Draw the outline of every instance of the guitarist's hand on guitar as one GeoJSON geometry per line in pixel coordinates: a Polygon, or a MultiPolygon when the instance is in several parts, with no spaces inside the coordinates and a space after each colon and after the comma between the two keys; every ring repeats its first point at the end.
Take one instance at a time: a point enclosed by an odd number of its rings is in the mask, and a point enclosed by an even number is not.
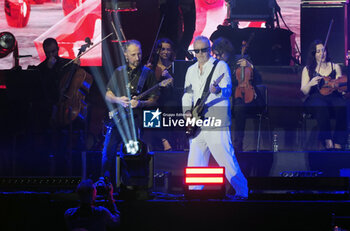
{"type": "Polygon", "coordinates": [[[137,97],[135,96],[130,100],[131,108],[135,108],[141,106],[140,100],[136,100],[135,98],[137,97]]]}
{"type": "Polygon", "coordinates": [[[221,92],[221,88],[216,84],[211,84],[210,87],[210,93],[217,94],[221,92]]]}
{"type": "Polygon", "coordinates": [[[124,108],[129,106],[130,102],[129,98],[125,96],[120,96],[122,97],[116,97],[115,99],[115,103],[117,103],[123,106],[124,108]]]}
{"type": "Polygon", "coordinates": [[[115,103],[119,104],[124,107],[124,108],[129,106],[130,105],[130,101],[128,97],[124,96],[118,97],[114,95],[112,91],[108,90],[107,91],[105,97],[106,101],[107,101],[111,103],[115,103]]]}
{"type": "Polygon", "coordinates": [[[190,110],[187,110],[184,115],[185,119],[190,118],[192,118],[192,114],[190,110]]]}

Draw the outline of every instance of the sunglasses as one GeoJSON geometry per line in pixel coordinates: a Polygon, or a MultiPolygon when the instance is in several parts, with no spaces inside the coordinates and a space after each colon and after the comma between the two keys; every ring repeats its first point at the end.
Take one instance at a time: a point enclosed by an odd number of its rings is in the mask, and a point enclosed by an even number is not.
{"type": "Polygon", "coordinates": [[[209,48],[210,47],[206,47],[206,48],[199,49],[189,50],[191,52],[195,52],[197,55],[199,52],[203,53],[208,52],[209,48]]]}

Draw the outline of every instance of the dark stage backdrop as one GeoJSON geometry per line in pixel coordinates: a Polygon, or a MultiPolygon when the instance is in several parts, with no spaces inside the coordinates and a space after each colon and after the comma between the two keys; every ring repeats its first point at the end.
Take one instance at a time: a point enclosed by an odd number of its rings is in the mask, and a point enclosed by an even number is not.
{"type": "Polygon", "coordinates": [[[305,64],[307,57],[307,52],[310,44],[313,40],[318,39],[325,41],[331,20],[334,20],[329,36],[328,44],[327,45],[330,56],[334,62],[346,64],[346,53],[348,49],[348,5],[343,3],[339,4],[330,3],[326,4],[305,4],[301,4],[301,52],[302,62],[305,64]]]}
{"type": "Polygon", "coordinates": [[[223,26],[219,26],[217,30],[211,35],[210,39],[213,41],[220,37],[224,37],[230,40],[236,49],[236,53],[239,53],[243,40],[247,41],[254,32],[254,35],[252,39],[246,52],[251,58],[255,66],[256,65],[265,65],[269,66],[286,65],[290,65],[292,60],[292,55],[291,38],[292,32],[285,29],[248,28],[242,29],[234,29],[230,27],[223,26]]]}
{"type": "MultiPolygon", "coordinates": [[[[8,24],[5,10],[0,10],[0,32],[4,31],[8,31],[14,34],[18,42],[20,55],[31,55],[34,57],[28,58],[24,58],[20,60],[20,65],[25,68],[29,65],[37,65],[43,57],[43,52],[40,57],[38,47],[33,43],[39,38],[54,37],[60,34],[71,34],[75,36],[71,37],[64,37],[65,41],[60,45],[65,46],[73,44],[74,54],[77,54],[78,50],[88,33],[92,37],[94,43],[98,42],[101,38],[101,14],[89,14],[86,10],[86,4],[91,3],[90,7],[96,3],[96,7],[102,10],[99,4],[101,1],[88,0],[76,1],[54,0],[48,0],[44,1],[38,0],[24,0],[22,1],[10,1],[13,2],[21,2],[22,5],[27,4],[26,6],[30,13],[28,16],[28,24],[22,27],[13,27],[8,24]],[[76,14],[74,18],[83,24],[76,23],[79,25],[87,25],[87,29],[78,27],[83,30],[78,32],[74,30],[75,24],[66,24],[71,21],[69,14],[74,8],[76,14]],[[92,21],[83,21],[84,18],[92,18],[92,21]],[[69,7],[71,3],[75,7],[69,7]]],[[[222,24],[226,16],[226,6],[224,0],[209,1],[205,0],[195,0],[196,6],[196,30],[194,35],[204,35],[209,37],[216,29],[217,26],[222,24]]],[[[299,42],[299,34],[300,22],[299,17],[300,5],[300,1],[281,0],[277,0],[283,16],[287,24],[296,35],[296,41],[299,42]]],[[[137,30],[138,26],[143,25],[144,29],[148,27],[150,22],[159,21],[157,13],[148,16],[140,20],[132,20],[125,30],[137,30]]],[[[152,11],[153,1],[137,0],[139,12],[123,12],[124,15],[135,15],[144,13],[142,6],[148,5],[152,11]]],[[[8,69],[12,67],[12,54],[0,60],[0,69],[8,69]]],[[[93,55],[94,59],[89,59],[89,62],[82,61],[82,65],[92,65],[90,61],[94,60],[101,57],[101,49],[97,47],[90,55],[93,55]]],[[[155,37],[154,31],[151,27],[152,32],[144,34],[147,37],[145,41],[144,48],[149,44],[148,37],[155,37]]],[[[73,58],[74,56],[70,49],[70,55],[62,49],[61,56],[73,58]]],[[[250,22],[240,22],[240,28],[251,26],[250,22]]],[[[5,1],[0,1],[0,9],[5,9],[5,1]]],[[[13,20],[21,21],[21,17],[15,16],[13,20]]],[[[140,38],[128,33],[126,37],[140,38]]],[[[145,50],[145,56],[148,56],[147,51],[150,47],[145,50]]],[[[280,27],[285,28],[282,22],[280,27]]]]}

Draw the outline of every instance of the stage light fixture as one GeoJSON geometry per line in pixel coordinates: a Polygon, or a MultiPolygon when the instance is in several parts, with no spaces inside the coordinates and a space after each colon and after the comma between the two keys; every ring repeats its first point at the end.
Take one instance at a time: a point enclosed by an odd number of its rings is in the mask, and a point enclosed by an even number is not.
{"type": "Polygon", "coordinates": [[[130,141],[123,145],[122,151],[118,153],[116,161],[116,190],[120,199],[131,199],[144,200],[149,198],[149,193],[153,186],[154,178],[154,152],[149,152],[146,144],[140,140],[135,141],[130,141]]]}
{"type": "Polygon", "coordinates": [[[19,66],[19,58],[30,57],[32,56],[30,55],[19,55],[18,47],[17,42],[14,35],[12,33],[8,32],[0,32],[0,58],[4,58],[5,57],[9,54],[13,52],[14,65],[13,68],[18,68],[19,66]]]}
{"type": "Polygon", "coordinates": [[[125,154],[129,154],[134,155],[138,153],[140,150],[141,152],[141,143],[139,141],[133,140],[129,140],[125,145],[125,154]]]}
{"type": "Polygon", "coordinates": [[[209,199],[212,198],[225,198],[225,167],[185,167],[185,176],[184,180],[185,190],[185,197],[190,199],[203,198],[209,199]]]}
{"type": "Polygon", "coordinates": [[[0,58],[6,57],[9,54],[14,51],[17,46],[17,43],[15,37],[12,33],[8,32],[1,32],[0,35],[0,58]]]}

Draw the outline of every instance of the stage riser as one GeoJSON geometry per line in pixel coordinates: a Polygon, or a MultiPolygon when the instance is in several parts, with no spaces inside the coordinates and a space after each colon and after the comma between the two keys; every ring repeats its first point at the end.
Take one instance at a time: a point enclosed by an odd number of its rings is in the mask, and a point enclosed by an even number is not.
{"type": "MultiPolygon", "coordinates": [[[[282,171],[318,171],[323,172],[322,176],[329,177],[335,177],[339,176],[340,169],[350,168],[350,152],[334,152],[330,151],[310,152],[285,152],[283,151],[275,153],[268,151],[262,151],[260,152],[250,152],[236,153],[238,161],[242,170],[247,177],[256,176],[279,176],[282,171]]],[[[183,176],[184,168],[186,166],[188,154],[187,152],[155,152],[154,161],[155,167],[155,171],[164,171],[169,172],[174,176],[183,176]]],[[[94,177],[99,175],[101,159],[101,152],[86,152],[87,172],[87,177],[94,177]]],[[[74,152],[73,156],[74,176],[81,175],[82,156],[80,152],[74,152]]],[[[40,156],[35,157],[31,157],[31,162],[39,161],[44,164],[45,168],[36,175],[49,175],[49,173],[46,164],[50,161],[40,156]]],[[[22,173],[29,173],[24,175],[33,175],[35,166],[28,164],[22,168],[25,168],[22,173]]],[[[210,163],[212,165],[216,165],[215,161],[211,158],[210,163]]],[[[11,174],[5,174],[2,176],[8,176],[11,174]]]]}
{"type": "MultiPolygon", "coordinates": [[[[280,176],[280,173],[284,171],[318,171],[324,173],[319,176],[328,177],[336,177],[340,176],[340,169],[350,168],[350,152],[340,152],[324,151],[322,152],[279,152],[275,153],[271,152],[249,152],[237,153],[236,156],[242,170],[247,177],[255,177],[280,176]]],[[[166,171],[170,172],[175,176],[183,176],[184,167],[186,166],[188,156],[187,152],[155,152],[155,171],[166,171]]],[[[211,158],[210,163],[212,165],[216,165],[215,161],[211,158]]]]}
{"type": "MultiPolygon", "coordinates": [[[[319,172],[318,176],[323,177],[340,177],[340,169],[348,169],[350,161],[350,152],[279,152],[275,153],[271,152],[246,152],[236,154],[238,161],[243,172],[246,177],[279,177],[283,171],[312,171],[319,172]]],[[[155,155],[155,172],[168,172],[171,174],[169,182],[169,191],[181,191],[184,168],[187,163],[187,158],[188,154],[185,152],[157,152],[155,155]]],[[[210,165],[214,166],[218,164],[211,157],[210,161],[210,165]]]]}

